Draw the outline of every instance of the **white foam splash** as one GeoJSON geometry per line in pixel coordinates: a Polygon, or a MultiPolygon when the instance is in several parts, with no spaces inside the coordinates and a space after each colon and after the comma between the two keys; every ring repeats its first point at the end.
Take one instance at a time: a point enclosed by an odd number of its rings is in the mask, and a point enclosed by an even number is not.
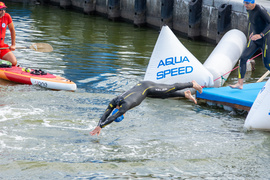
{"type": "Polygon", "coordinates": [[[39,108],[36,108],[32,106],[23,108],[22,107],[18,107],[7,105],[9,106],[1,106],[0,109],[0,122],[6,121],[9,120],[19,119],[26,116],[33,115],[42,114],[43,112],[43,110],[39,108]]]}

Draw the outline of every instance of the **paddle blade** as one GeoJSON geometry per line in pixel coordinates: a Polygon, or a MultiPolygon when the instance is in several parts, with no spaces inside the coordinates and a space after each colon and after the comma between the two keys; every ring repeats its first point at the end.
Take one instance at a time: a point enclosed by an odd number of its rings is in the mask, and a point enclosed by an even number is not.
{"type": "Polygon", "coordinates": [[[32,44],[29,48],[36,51],[41,52],[49,52],[53,51],[53,48],[50,44],[46,43],[36,43],[32,44]]]}

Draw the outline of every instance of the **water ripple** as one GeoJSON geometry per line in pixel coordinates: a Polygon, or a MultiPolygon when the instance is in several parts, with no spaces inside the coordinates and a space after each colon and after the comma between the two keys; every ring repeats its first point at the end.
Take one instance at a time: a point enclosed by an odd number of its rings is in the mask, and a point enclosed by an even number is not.
{"type": "MultiPolygon", "coordinates": [[[[158,31],[145,28],[136,28],[132,25],[125,23],[109,21],[103,17],[86,15],[77,12],[65,10],[50,5],[30,6],[19,3],[12,3],[7,5],[8,9],[13,18],[17,34],[17,46],[27,46],[33,43],[44,42],[51,44],[55,50],[50,53],[41,53],[30,50],[16,50],[14,53],[22,67],[41,68],[51,73],[65,77],[75,82],[79,88],[76,92],[52,91],[40,87],[17,84],[4,81],[0,81],[0,122],[1,126],[0,135],[0,179],[142,179],[268,179],[269,173],[269,133],[256,131],[248,132],[243,131],[244,116],[235,116],[226,111],[202,105],[195,105],[188,100],[154,99],[147,98],[141,105],[129,111],[121,123],[114,123],[102,129],[100,137],[91,137],[88,132],[95,128],[111,99],[129,89],[144,77],[144,73],[158,36],[158,31]]],[[[205,60],[213,49],[213,45],[202,42],[197,42],[181,39],[182,43],[201,61],[205,60]]],[[[256,68],[264,67],[259,61],[256,68]]],[[[8,31],[6,41],[10,42],[8,31]]]]}

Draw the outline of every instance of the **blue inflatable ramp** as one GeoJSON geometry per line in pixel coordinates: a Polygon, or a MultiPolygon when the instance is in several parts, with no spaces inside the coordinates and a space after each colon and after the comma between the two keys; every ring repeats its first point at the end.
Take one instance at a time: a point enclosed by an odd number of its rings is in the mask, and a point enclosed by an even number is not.
{"type": "Polygon", "coordinates": [[[202,95],[197,92],[196,97],[199,100],[203,100],[229,106],[235,108],[249,111],[257,96],[260,91],[265,84],[265,82],[262,82],[258,83],[244,84],[243,88],[242,90],[238,89],[233,89],[228,86],[227,87],[213,88],[205,88],[204,87],[202,95]]]}

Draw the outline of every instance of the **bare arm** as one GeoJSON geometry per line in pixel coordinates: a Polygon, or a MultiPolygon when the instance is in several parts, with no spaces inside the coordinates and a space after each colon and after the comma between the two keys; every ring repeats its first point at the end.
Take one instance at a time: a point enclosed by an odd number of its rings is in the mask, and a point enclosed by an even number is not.
{"type": "Polygon", "coordinates": [[[115,103],[115,99],[117,98],[114,98],[110,103],[107,108],[103,115],[102,116],[97,126],[94,130],[90,132],[90,136],[91,134],[92,136],[97,134],[98,135],[100,134],[101,130],[105,125],[109,124],[110,123],[106,123],[104,125],[104,121],[105,123],[107,118],[109,116],[112,111],[116,106],[115,103]]]}
{"type": "Polygon", "coordinates": [[[16,48],[15,45],[16,47],[16,34],[13,22],[11,22],[8,26],[9,29],[11,34],[11,44],[10,48],[13,52],[16,48]]]}

